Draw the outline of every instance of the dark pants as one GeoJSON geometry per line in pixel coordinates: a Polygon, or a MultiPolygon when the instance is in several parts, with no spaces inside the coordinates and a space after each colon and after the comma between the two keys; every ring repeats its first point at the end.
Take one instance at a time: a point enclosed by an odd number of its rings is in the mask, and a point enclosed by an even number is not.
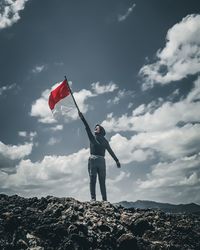
{"type": "Polygon", "coordinates": [[[107,199],[105,182],[106,176],[106,166],[104,157],[100,156],[92,155],[89,157],[88,164],[88,169],[90,180],[90,189],[91,199],[97,200],[96,199],[96,182],[97,174],[99,181],[101,194],[102,196],[102,198],[105,202],[107,199]]]}

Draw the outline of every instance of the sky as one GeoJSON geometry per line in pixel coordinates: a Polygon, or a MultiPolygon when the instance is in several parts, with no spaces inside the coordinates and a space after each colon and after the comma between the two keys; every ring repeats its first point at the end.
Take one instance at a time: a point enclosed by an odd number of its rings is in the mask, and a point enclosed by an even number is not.
{"type": "MultiPolygon", "coordinates": [[[[143,200],[150,200],[177,204],[194,202],[200,204],[200,48],[200,0],[134,0],[87,0],[83,1],[73,0],[66,1],[62,0],[0,0],[0,112],[1,116],[0,143],[0,192],[10,195],[16,194],[27,197],[52,195],[62,197],[73,197],[81,201],[90,200],[88,168],[89,143],[84,126],[78,116],[75,108],[61,118],[56,120],[48,107],[48,97],[55,84],[63,81],[66,75],[81,110],[93,131],[95,124],[100,123],[106,129],[106,137],[121,163],[121,169],[117,168],[115,162],[107,151],[106,156],[107,169],[106,178],[108,200],[111,202],[143,200]]],[[[101,200],[98,181],[97,183],[97,199],[101,200]]]]}

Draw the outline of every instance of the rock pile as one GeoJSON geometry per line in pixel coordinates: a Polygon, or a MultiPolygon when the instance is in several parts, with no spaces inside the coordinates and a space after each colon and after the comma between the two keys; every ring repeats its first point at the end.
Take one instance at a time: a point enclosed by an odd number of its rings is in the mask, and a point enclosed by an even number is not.
{"type": "Polygon", "coordinates": [[[58,198],[50,196],[41,199],[35,198],[23,198],[16,195],[12,196],[0,195],[0,249],[5,250],[16,250],[20,249],[39,250],[65,250],[81,249],[85,250],[94,249],[142,249],[168,249],[172,250],[179,249],[200,249],[200,217],[196,215],[176,214],[168,214],[161,211],[134,209],[126,209],[122,207],[117,207],[108,202],[81,202],[71,198],[58,198]]]}

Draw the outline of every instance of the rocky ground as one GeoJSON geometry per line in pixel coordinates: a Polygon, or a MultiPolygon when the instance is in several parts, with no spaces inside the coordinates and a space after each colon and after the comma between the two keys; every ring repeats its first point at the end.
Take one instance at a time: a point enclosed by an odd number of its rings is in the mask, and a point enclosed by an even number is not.
{"type": "Polygon", "coordinates": [[[108,202],[80,202],[72,198],[64,198],[48,197],[39,199],[37,198],[23,198],[16,195],[12,196],[0,195],[0,249],[5,250],[29,249],[32,250],[51,250],[96,249],[136,249],[168,249],[172,250],[179,249],[200,249],[200,217],[196,215],[176,214],[168,214],[161,211],[134,209],[126,209],[122,207],[117,207],[108,202]]]}

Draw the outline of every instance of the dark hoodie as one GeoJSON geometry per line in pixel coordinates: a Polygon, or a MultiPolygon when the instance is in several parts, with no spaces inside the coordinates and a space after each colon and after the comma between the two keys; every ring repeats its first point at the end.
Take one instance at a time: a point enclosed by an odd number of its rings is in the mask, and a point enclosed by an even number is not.
{"type": "Polygon", "coordinates": [[[106,133],[104,128],[98,124],[96,126],[98,125],[100,128],[100,133],[93,135],[89,126],[87,122],[84,117],[81,118],[85,126],[85,128],[87,132],[90,142],[90,154],[93,155],[105,156],[105,151],[106,149],[117,163],[118,159],[111,148],[108,141],[107,141],[105,137],[104,137],[106,133]]]}

